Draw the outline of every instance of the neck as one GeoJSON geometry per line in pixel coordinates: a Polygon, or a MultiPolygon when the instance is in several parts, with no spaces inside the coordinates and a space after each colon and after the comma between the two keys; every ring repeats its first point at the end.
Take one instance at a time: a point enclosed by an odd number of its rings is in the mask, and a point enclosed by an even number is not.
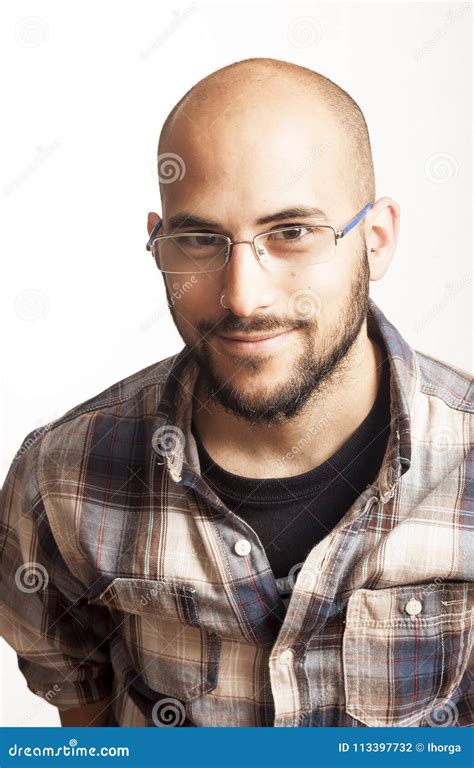
{"type": "Polygon", "coordinates": [[[318,466],[331,457],[349,438],[369,413],[377,396],[383,359],[381,347],[367,335],[367,328],[365,323],[358,338],[348,354],[343,374],[307,403],[304,410],[292,420],[270,426],[257,423],[251,424],[227,411],[215,401],[209,401],[197,383],[194,402],[203,404],[193,408],[193,420],[202,443],[213,460],[225,470],[242,476],[255,478],[270,477],[288,477],[308,471],[318,466]]]}

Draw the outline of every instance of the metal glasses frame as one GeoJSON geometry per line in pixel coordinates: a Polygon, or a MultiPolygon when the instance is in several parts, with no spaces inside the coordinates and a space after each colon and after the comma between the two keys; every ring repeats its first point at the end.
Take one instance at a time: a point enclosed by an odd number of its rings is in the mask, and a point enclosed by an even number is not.
{"type": "MultiPolygon", "coordinates": [[[[226,266],[230,258],[232,245],[244,243],[252,245],[252,248],[257,259],[260,263],[260,255],[255,244],[257,238],[272,234],[286,230],[295,229],[298,225],[287,226],[256,234],[251,240],[241,240],[233,241],[228,236],[217,233],[207,232],[193,232],[179,233],[172,235],[156,235],[162,225],[162,220],[153,228],[146,246],[146,250],[151,251],[152,244],[156,239],[175,238],[185,235],[200,235],[205,234],[211,236],[221,237],[227,241],[227,249],[225,261],[222,266],[212,271],[218,271],[226,266]]],[[[373,203],[367,203],[359,213],[341,229],[336,230],[330,225],[306,225],[316,227],[323,226],[333,231],[335,240],[335,245],[362,220],[368,211],[373,207],[373,203]]],[[[298,226],[306,226],[302,224],[298,226]]]]}

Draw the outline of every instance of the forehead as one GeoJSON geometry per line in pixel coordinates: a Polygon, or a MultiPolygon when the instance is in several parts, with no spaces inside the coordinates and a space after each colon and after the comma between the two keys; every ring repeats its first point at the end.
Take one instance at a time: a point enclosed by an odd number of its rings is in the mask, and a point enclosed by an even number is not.
{"type": "Polygon", "coordinates": [[[312,203],[329,212],[341,207],[341,197],[344,193],[344,144],[335,117],[321,106],[317,108],[300,103],[296,106],[282,96],[278,101],[266,105],[255,103],[245,108],[234,109],[217,105],[199,112],[194,106],[192,111],[182,110],[172,123],[160,153],[164,162],[168,152],[178,156],[184,172],[178,181],[161,184],[163,215],[172,215],[183,208],[202,215],[207,215],[216,207],[221,213],[239,208],[243,215],[264,215],[268,209],[279,209],[297,203],[312,203]]]}

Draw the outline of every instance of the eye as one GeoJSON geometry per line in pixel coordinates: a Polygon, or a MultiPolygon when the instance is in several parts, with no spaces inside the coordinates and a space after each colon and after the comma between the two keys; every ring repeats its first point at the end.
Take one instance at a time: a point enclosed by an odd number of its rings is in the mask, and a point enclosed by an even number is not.
{"type": "Polygon", "coordinates": [[[285,242],[297,241],[301,239],[306,234],[310,231],[308,227],[302,226],[295,226],[293,227],[287,228],[270,233],[269,238],[270,240],[287,241],[285,242]]]}
{"type": "Polygon", "coordinates": [[[207,247],[216,245],[221,243],[222,239],[218,236],[211,234],[203,233],[201,234],[186,235],[187,242],[191,245],[195,247],[207,247]]]}

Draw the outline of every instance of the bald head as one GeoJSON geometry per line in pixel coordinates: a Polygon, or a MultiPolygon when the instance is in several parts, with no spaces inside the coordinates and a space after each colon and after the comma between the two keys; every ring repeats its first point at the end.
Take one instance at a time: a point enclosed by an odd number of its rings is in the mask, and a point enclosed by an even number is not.
{"type": "MultiPolygon", "coordinates": [[[[220,145],[218,133],[227,128],[233,135],[235,151],[245,153],[245,144],[249,145],[268,142],[269,149],[273,144],[267,134],[293,122],[295,129],[292,136],[287,131],[288,142],[299,143],[297,135],[306,136],[307,144],[306,161],[292,164],[292,147],[287,145],[286,169],[293,169],[272,180],[276,186],[291,183],[291,174],[309,172],[311,167],[317,168],[325,153],[332,159],[334,180],[349,198],[355,211],[375,199],[375,181],[370,141],[366,122],[358,105],[344,90],[323,75],[296,64],[268,58],[253,58],[231,64],[212,73],[195,84],[180,100],[171,111],[163,124],[158,145],[158,154],[177,151],[182,145],[181,139],[185,133],[193,143],[193,152],[209,153],[210,146],[214,155],[221,145],[228,157],[229,143],[220,145]]],[[[162,199],[168,188],[165,183],[161,188],[162,199]]]]}

